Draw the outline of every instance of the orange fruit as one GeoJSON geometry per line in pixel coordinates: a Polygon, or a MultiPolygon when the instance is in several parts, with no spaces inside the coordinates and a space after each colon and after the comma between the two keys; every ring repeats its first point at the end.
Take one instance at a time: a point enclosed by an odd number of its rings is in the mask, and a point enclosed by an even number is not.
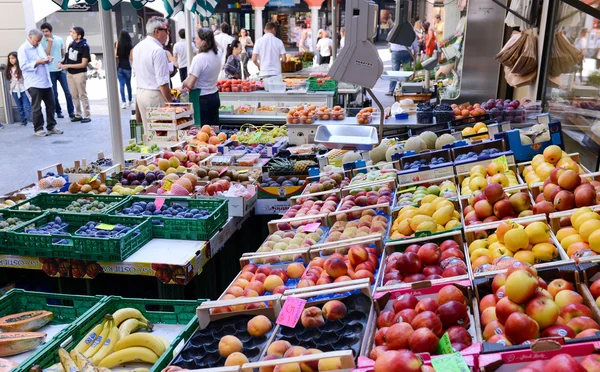
{"type": "Polygon", "coordinates": [[[209,134],[212,130],[212,128],[208,125],[204,125],[203,127],[202,125],[201,132],[203,132],[209,134]]]}
{"type": "Polygon", "coordinates": [[[202,131],[197,134],[197,139],[202,142],[205,143],[209,140],[209,135],[205,132],[202,131]]]}
{"type": "Polygon", "coordinates": [[[211,137],[210,136],[208,143],[213,145],[217,145],[221,142],[219,138],[215,136],[211,137]]]}

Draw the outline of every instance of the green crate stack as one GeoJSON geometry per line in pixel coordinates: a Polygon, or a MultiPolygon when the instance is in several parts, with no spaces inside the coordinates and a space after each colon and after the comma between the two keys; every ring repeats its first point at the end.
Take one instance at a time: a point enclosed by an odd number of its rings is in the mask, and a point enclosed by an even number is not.
{"type": "Polygon", "coordinates": [[[29,358],[21,363],[19,367],[25,365],[29,365],[29,362],[39,355],[44,348],[51,343],[55,343],[59,344],[65,341],[67,337],[64,333],[65,330],[70,328],[74,324],[84,323],[95,314],[95,309],[101,302],[105,300],[105,296],[89,296],[34,292],[27,291],[20,289],[13,289],[0,298],[0,317],[27,311],[45,310],[53,313],[54,317],[49,325],[57,325],[68,324],[65,328],[51,339],[47,339],[45,344],[40,346],[29,358]]]}
{"type": "MultiPolygon", "coordinates": [[[[185,240],[209,240],[226,222],[228,218],[228,200],[212,198],[202,198],[194,199],[183,197],[165,197],[164,205],[170,206],[174,204],[179,204],[189,208],[207,209],[211,211],[210,215],[202,219],[178,218],[167,218],[159,216],[154,216],[150,217],[151,220],[160,222],[152,224],[154,238],[174,239],[185,240]]],[[[156,197],[132,196],[131,198],[110,212],[113,214],[118,214],[124,209],[129,207],[135,202],[143,201],[148,202],[154,201],[156,197]]]]}
{"type": "Polygon", "coordinates": [[[26,200],[7,209],[10,210],[20,210],[26,204],[28,204],[39,207],[42,211],[27,211],[39,215],[40,215],[47,211],[62,211],[74,201],[81,199],[88,199],[92,201],[97,201],[105,203],[117,203],[102,210],[101,213],[106,213],[113,209],[117,208],[119,204],[125,201],[130,196],[104,195],[76,194],[41,193],[34,197],[26,200]]]}
{"type": "Polygon", "coordinates": [[[17,218],[21,220],[21,222],[14,226],[8,229],[2,230],[0,227],[0,249],[6,249],[7,243],[7,232],[29,225],[31,220],[39,216],[39,214],[35,212],[23,211],[13,211],[6,209],[0,209],[0,221],[5,220],[11,218],[17,218]]]}
{"type": "Polygon", "coordinates": [[[7,233],[7,250],[1,253],[24,256],[61,258],[111,262],[121,262],[130,256],[152,239],[152,230],[151,221],[144,217],[114,216],[99,214],[81,214],[49,212],[29,222],[39,227],[53,221],[59,216],[63,222],[69,223],[67,235],[56,234],[48,235],[25,233],[26,225],[7,233]],[[78,229],[89,221],[98,222],[111,225],[120,224],[132,226],[136,227],[119,238],[98,238],[73,235],[78,229]],[[139,230],[139,234],[135,235],[135,230],[139,230]],[[60,240],[66,244],[58,244],[60,240]]]}
{"type": "Polygon", "coordinates": [[[325,80],[323,84],[318,84],[317,82],[317,78],[315,77],[309,77],[307,80],[308,85],[308,90],[311,91],[337,91],[337,88],[338,84],[337,80],[331,79],[325,80]]]}
{"type": "Polygon", "coordinates": [[[144,132],[143,123],[140,123],[133,119],[129,121],[130,127],[130,138],[135,140],[136,143],[139,142],[143,141],[143,136],[144,132]]]}
{"type": "Polygon", "coordinates": [[[34,365],[38,365],[43,369],[59,362],[58,349],[63,347],[68,351],[72,350],[96,325],[102,322],[104,315],[111,314],[120,309],[129,307],[138,309],[151,322],[156,326],[161,324],[182,325],[182,331],[171,343],[170,347],[153,367],[151,371],[160,371],[159,364],[167,364],[172,360],[174,350],[178,343],[190,335],[195,330],[194,323],[197,327],[196,309],[202,302],[209,301],[204,299],[194,300],[175,300],[141,299],[124,298],[117,296],[110,296],[105,298],[94,308],[94,312],[83,321],[77,322],[61,332],[60,337],[63,341],[59,342],[51,341],[33,358],[19,365],[13,372],[28,372],[34,365]],[[70,342],[64,343],[69,338],[70,342]]]}

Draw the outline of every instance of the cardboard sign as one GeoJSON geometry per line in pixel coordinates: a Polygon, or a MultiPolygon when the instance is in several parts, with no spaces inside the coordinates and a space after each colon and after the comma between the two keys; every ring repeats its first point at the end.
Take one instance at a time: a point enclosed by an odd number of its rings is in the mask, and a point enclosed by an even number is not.
{"type": "Polygon", "coordinates": [[[276,323],[287,327],[294,328],[296,325],[304,309],[304,307],[307,301],[306,300],[294,297],[288,297],[285,302],[277,319],[276,323]]]}
{"type": "Polygon", "coordinates": [[[160,210],[163,205],[165,201],[165,198],[159,197],[157,198],[156,198],[154,202],[155,204],[156,210],[160,210]]]}
{"type": "Polygon", "coordinates": [[[507,172],[509,170],[508,165],[507,159],[505,155],[503,155],[501,156],[496,158],[492,160],[493,162],[498,164],[502,166],[503,168],[503,172],[507,172]]]}
{"type": "Polygon", "coordinates": [[[312,233],[314,232],[320,227],[321,223],[319,222],[314,222],[316,223],[312,223],[305,225],[302,231],[304,233],[312,233]]]}
{"type": "Polygon", "coordinates": [[[106,224],[102,223],[95,226],[95,228],[101,230],[105,230],[109,231],[113,230],[115,226],[114,225],[106,224]]]}
{"type": "Polygon", "coordinates": [[[459,352],[449,354],[442,357],[436,358],[431,358],[431,363],[434,368],[436,372],[470,372],[470,369],[464,360],[459,352]]]}

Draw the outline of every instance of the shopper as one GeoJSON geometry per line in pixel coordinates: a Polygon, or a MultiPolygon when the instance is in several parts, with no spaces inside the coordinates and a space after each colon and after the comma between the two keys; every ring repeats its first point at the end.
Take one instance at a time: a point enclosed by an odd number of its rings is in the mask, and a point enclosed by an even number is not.
{"type": "Polygon", "coordinates": [[[312,31],[310,27],[308,27],[306,22],[303,22],[301,26],[302,28],[301,37],[299,47],[299,51],[302,52],[310,52],[313,50],[312,39],[312,31]]]}
{"type": "Polygon", "coordinates": [[[340,29],[340,49],[344,47],[345,45],[345,29],[346,28],[342,27],[340,29]]]}
{"type": "Polygon", "coordinates": [[[258,39],[255,45],[252,56],[252,61],[259,69],[261,76],[274,76],[281,75],[281,62],[286,62],[286,52],[282,41],[275,36],[276,30],[276,25],[272,22],[268,22],[265,26],[264,31],[264,35],[258,39]]]}
{"type": "Polygon", "coordinates": [[[424,22],[423,27],[424,27],[425,37],[425,53],[427,58],[432,57],[433,53],[436,48],[436,41],[434,32],[432,27],[430,27],[430,23],[428,22],[424,22]]]}
{"type": "Polygon", "coordinates": [[[221,58],[221,64],[223,65],[225,62],[225,57],[228,45],[235,39],[229,34],[230,30],[230,27],[228,23],[224,22],[220,26],[221,31],[218,35],[214,36],[215,41],[220,52],[221,58]]]}
{"type": "Polygon", "coordinates": [[[48,23],[43,23],[41,26],[41,30],[44,35],[41,44],[44,49],[46,54],[53,57],[53,61],[49,64],[50,76],[53,86],[54,93],[56,114],[58,118],[64,118],[58,97],[58,82],[60,84],[65,96],[69,118],[74,118],[74,107],[72,98],[67,81],[67,75],[62,70],[58,68],[58,64],[64,57],[65,51],[65,45],[63,40],[58,36],[54,35],[52,25],[48,23]]]}
{"type": "Polygon", "coordinates": [[[324,30],[322,33],[322,38],[318,42],[316,46],[319,53],[321,57],[320,62],[322,64],[329,64],[332,53],[333,46],[333,42],[329,35],[328,31],[324,30]]]}
{"type": "Polygon", "coordinates": [[[228,46],[226,58],[226,62],[223,68],[227,79],[240,79],[242,71],[240,59],[240,55],[242,52],[242,48],[241,44],[239,40],[235,40],[228,46]]]}
{"type": "Polygon", "coordinates": [[[441,15],[440,14],[436,14],[434,22],[434,29],[436,37],[436,43],[439,45],[443,42],[444,38],[444,24],[441,19],[441,15]]]}
{"type": "MultiPolygon", "coordinates": [[[[187,59],[187,43],[185,37],[185,29],[181,29],[177,32],[181,40],[174,44],[173,51],[174,64],[179,70],[179,75],[182,83],[187,77],[188,62],[187,59]]],[[[197,51],[194,44],[192,48],[195,56],[197,51]]]]}
{"type": "MultiPolygon", "coordinates": [[[[403,65],[412,62],[413,58],[407,47],[399,44],[390,43],[391,56],[392,66],[392,71],[400,71],[403,65]]],[[[385,94],[392,97],[397,84],[397,80],[391,80],[389,84],[389,88],[388,93],[385,94]]],[[[417,48],[418,50],[418,42],[416,37],[411,48],[414,54],[417,48]]]]}
{"type": "Polygon", "coordinates": [[[246,29],[242,28],[240,31],[239,38],[242,48],[242,52],[240,56],[240,59],[242,63],[243,73],[244,78],[249,78],[249,73],[247,68],[247,64],[252,54],[254,44],[246,29]]]}
{"type": "Polygon", "coordinates": [[[316,47],[315,53],[318,66],[319,65],[321,64],[321,55],[318,48],[316,46],[320,40],[323,36],[324,29],[319,29],[317,34],[317,38],[315,44],[315,49],[316,47]]]}
{"type": "Polygon", "coordinates": [[[10,91],[19,111],[20,119],[23,126],[27,126],[28,120],[31,120],[32,115],[29,97],[24,85],[23,75],[19,66],[18,57],[17,52],[11,52],[8,56],[6,71],[5,73],[7,81],[9,81],[10,91]]]}
{"type": "Polygon", "coordinates": [[[85,33],[83,28],[77,26],[72,28],[70,34],[74,41],[69,45],[68,50],[62,62],[58,64],[58,67],[67,71],[67,79],[70,91],[72,92],[75,109],[75,117],[70,120],[73,122],[79,122],[86,123],[91,121],[89,102],[86,91],[87,73],[87,66],[90,59],[90,49],[85,38],[85,33]]]}
{"type": "Polygon", "coordinates": [[[153,17],[148,20],[146,27],[147,37],[136,45],[133,50],[133,68],[136,74],[137,89],[136,94],[137,106],[140,111],[143,123],[146,128],[147,120],[147,108],[164,106],[165,102],[171,102],[171,95],[169,87],[170,78],[169,74],[168,59],[163,47],[168,39],[168,27],[167,20],[162,17],[153,17]]]}
{"type": "Polygon", "coordinates": [[[425,34],[423,26],[423,24],[418,18],[414,25],[414,30],[417,37],[418,47],[418,51],[421,52],[425,50],[425,34]]]}
{"type": "Polygon", "coordinates": [[[56,120],[54,116],[55,109],[54,104],[54,94],[48,66],[53,60],[52,56],[47,55],[41,45],[41,40],[43,35],[41,31],[37,29],[31,29],[28,34],[28,38],[21,46],[18,51],[18,56],[19,66],[23,75],[25,89],[27,89],[32,99],[32,111],[34,130],[35,136],[46,136],[49,134],[63,134],[63,131],[56,128],[56,120]],[[42,100],[46,108],[47,133],[44,129],[44,119],[41,108],[42,100]]]}
{"type": "Polygon", "coordinates": [[[588,32],[588,28],[582,28],[579,35],[576,39],[574,43],[575,48],[581,53],[582,61],[576,66],[575,79],[579,72],[580,81],[583,85],[583,57],[585,59],[588,42],[588,38],[587,36],[588,32]]]}
{"type": "Polygon", "coordinates": [[[122,110],[132,106],[132,99],[131,76],[132,71],[131,64],[133,45],[131,37],[129,33],[125,28],[120,33],[116,46],[117,72],[120,88],[120,92],[122,103],[122,110]],[[127,88],[128,96],[125,95],[125,88],[127,88]]]}
{"type": "Polygon", "coordinates": [[[198,30],[195,42],[199,52],[192,61],[187,79],[182,83],[183,87],[190,90],[199,88],[200,92],[199,102],[201,122],[202,125],[216,125],[219,121],[219,114],[220,100],[216,85],[221,68],[219,52],[213,34],[210,29],[203,28],[198,30]]]}

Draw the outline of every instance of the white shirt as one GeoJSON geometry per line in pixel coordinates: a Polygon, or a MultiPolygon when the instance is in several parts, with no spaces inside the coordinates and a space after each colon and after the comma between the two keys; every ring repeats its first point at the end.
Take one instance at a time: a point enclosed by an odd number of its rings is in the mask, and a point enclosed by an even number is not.
{"type": "Polygon", "coordinates": [[[19,63],[23,76],[25,89],[34,88],[38,88],[43,89],[52,87],[52,83],[50,79],[50,72],[47,64],[42,64],[35,66],[36,61],[43,58],[48,58],[40,42],[37,47],[33,47],[27,39],[18,50],[18,57],[19,63]]]}
{"type": "Polygon", "coordinates": [[[159,90],[159,87],[169,83],[170,78],[169,69],[169,61],[165,51],[159,41],[152,37],[148,36],[134,47],[133,52],[133,69],[135,69],[137,86],[139,88],[150,90],[159,90]]]}
{"type": "Polygon", "coordinates": [[[332,39],[328,38],[321,38],[317,43],[316,47],[319,51],[319,52],[322,57],[326,57],[331,56],[331,48],[333,47],[333,43],[332,39]]]}
{"type": "Polygon", "coordinates": [[[216,86],[219,74],[221,70],[221,58],[220,54],[216,54],[210,50],[207,52],[202,52],[197,54],[193,59],[188,73],[196,77],[197,79],[194,88],[201,90],[200,95],[203,96],[217,92],[217,88],[216,86]]]}
{"type": "Polygon", "coordinates": [[[260,67],[260,76],[275,75],[281,75],[281,67],[280,56],[286,54],[285,48],[282,41],[270,33],[265,33],[262,37],[257,40],[252,53],[258,55],[260,67]]]}
{"type": "Polygon", "coordinates": [[[225,58],[227,51],[227,46],[232,43],[231,42],[235,40],[233,37],[225,33],[222,32],[220,33],[214,37],[218,47],[220,49],[222,57],[221,64],[225,64],[225,58]]]}
{"type": "Polygon", "coordinates": [[[345,37],[342,37],[340,40],[340,49],[344,47],[345,43],[345,37]]]}
{"type": "MultiPolygon", "coordinates": [[[[177,61],[179,68],[184,68],[188,67],[187,60],[187,44],[186,40],[181,40],[175,44],[173,48],[174,49],[174,53],[177,54],[177,61]]],[[[192,43],[192,50],[197,53],[197,48],[192,43]]]]}

